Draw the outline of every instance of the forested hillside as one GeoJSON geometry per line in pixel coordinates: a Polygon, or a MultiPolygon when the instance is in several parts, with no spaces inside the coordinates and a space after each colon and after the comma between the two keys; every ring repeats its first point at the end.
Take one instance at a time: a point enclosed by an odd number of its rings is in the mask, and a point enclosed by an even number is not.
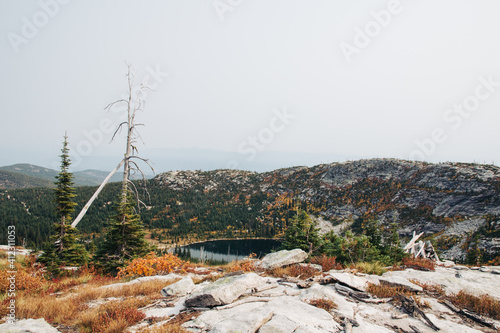
{"type": "MultiPolygon", "coordinates": [[[[150,197],[142,194],[149,207],[141,210],[142,219],[154,238],[167,243],[189,240],[225,237],[281,237],[288,222],[298,207],[326,220],[339,231],[350,229],[358,232],[368,220],[376,220],[381,230],[387,230],[391,224],[397,223],[401,238],[409,237],[413,231],[424,232],[426,238],[432,240],[443,256],[459,260],[486,261],[497,258],[500,250],[500,169],[494,166],[450,163],[432,164],[384,159],[376,159],[341,163],[325,164],[312,167],[296,167],[264,173],[231,170],[166,172],[146,182],[150,197]]],[[[17,222],[20,237],[38,246],[46,239],[53,218],[52,189],[23,189],[19,190],[1,190],[0,195],[0,208],[3,216],[2,223],[17,222]]],[[[105,188],[78,227],[87,235],[97,236],[108,218],[113,212],[114,203],[118,194],[118,184],[112,183],[105,188]]],[[[95,187],[78,187],[77,194],[78,211],[94,191],[95,187]]],[[[0,241],[5,243],[5,234],[0,241]]]]}
{"type": "Polygon", "coordinates": [[[26,175],[8,171],[0,170],[0,189],[30,188],[31,187],[54,187],[53,182],[44,179],[33,177],[26,175]]]}

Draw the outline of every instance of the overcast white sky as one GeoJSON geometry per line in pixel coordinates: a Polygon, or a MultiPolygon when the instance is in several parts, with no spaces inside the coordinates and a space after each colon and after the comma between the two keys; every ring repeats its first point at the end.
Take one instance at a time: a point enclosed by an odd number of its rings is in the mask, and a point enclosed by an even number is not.
{"type": "Polygon", "coordinates": [[[264,170],[294,164],[309,165],[340,160],[374,157],[491,163],[500,163],[500,19],[500,2],[493,0],[474,1],[454,0],[432,1],[230,0],[98,1],[39,0],[41,1],[0,1],[0,97],[1,103],[0,164],[29,163],[57,168],[63,134],[68,132],[75,169],[89,168],[108,169],[117,164],[124,151],[122,138],[111,144],[110,126],[119,124],[119,110],[105,112],[103,108],[126,92],[126,61],[136,69],[136,83],[146,80],[156,91],[147,93],[145,111],[138,115],[144,144],[138,145],[144,156],[156,160],[159,171],[179,168],[202,169],[230,167],[264,170]]]}

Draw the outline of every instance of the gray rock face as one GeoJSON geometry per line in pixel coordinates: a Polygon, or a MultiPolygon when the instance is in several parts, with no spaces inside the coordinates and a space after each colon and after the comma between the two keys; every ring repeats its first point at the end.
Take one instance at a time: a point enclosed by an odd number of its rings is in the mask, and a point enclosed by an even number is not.
{"type": "Polygon", "coordinates": [[[195,287],[195,285],[191,278],[191,277],[188,276],[166,287],[161,290],[161,293],[164,297],[176,295],[177,296],[183,296],[191,292],[195,287]]]}
{"type": "Polygon", "coordinates": [[[42,318],[38,319],[28,319],[16,321],[14,324],[6,323],[0,325],[0,332],[5,333],[58,333],[59,331],[55,328],[49,324],[42,318]]]}
{"type": "Polygon", "coordinates": [[[336,281],[342,285],[344,285],[352,289],[359,291],[366,291],[366,287],[368,282],[373,282],[371,281],[366,278],[358,276],[348,273],[340,273],[332,271],[330,272],[329,272],[328,276],[330,276],[336,281]]]}
{"type": "Polygon", "coordinates": [[[196,291],[186,299],[185,304],[189,307],[211,307],[223,305],[231,303],[237,299],[249,289],[256,288],[266,284],[266,280],[254,273],[250,273],[246,274],[234,276],[223,277],[199,290],[196,291]]]}
{"type": "Polygon", "coordinates": [[[319,333],[336,332],[340,332],[340,326],[327,311],[315,307],[289,296],[280,296],[267,301],[247,303],[232,308],[219,310],[213,310],[205,312],[192,322],[184,325],[188,327],[203,327],[212,333],[233,332],[268,332],[315,332],[319,333]]]}
{"type": "Polygon", "coordinates": [[[265,269],[269,269],[281,267],[297,263],[301,263],[307,259],[308,255],[307,253],[300,249],[296,249],[292,250],[283,250],[273,253],[267,255],[261,260],[260,267],[265,269]]]}

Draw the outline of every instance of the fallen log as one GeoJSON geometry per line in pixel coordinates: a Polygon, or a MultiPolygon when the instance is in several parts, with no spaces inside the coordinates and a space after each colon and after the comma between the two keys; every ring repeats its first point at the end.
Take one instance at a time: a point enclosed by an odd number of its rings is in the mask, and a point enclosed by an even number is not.
{"type": "Polygon", "coordinates": [[[340,293],[344,295],[353,297],[361,299],[366,299],[370,298],[370,294],[369,296],[367,293],[356,291],[348,287],[344,286],[339,283],[336,283],[335,286],[336,290],[340,293]]]}
{"type": "Polygon", "coordinates": [[[433,330],[437,331],[441,330],[436,326],[435,326],[422,310],[421,311],[413,298],[410,298],[398,293],[395,298],[396,298],[401,301],[401,304],[404,310],[409,314],[414,317],[420,316],[433,330]]]}

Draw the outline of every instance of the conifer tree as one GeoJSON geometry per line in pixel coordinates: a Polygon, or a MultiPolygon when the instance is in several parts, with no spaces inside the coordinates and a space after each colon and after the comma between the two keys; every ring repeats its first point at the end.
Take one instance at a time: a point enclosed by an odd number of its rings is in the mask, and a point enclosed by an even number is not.
{"type": "Polygon", "coordinates": [[[53,227],[52,234],[48,242],[44,248],[44,254],[40,257],[39,261],[46,264],[49,270],[55,274],[59,274],[59,267],[64,265],[71,266],[77,266],[84,265],[88,260],[88,254],[83,245],[78,243],[78,234],[76,229],[71,226],[72,213],[74,212],[76,204],[72,199],[76,197],[73,180],[73,174],[69,172],[70,162],[67,135],[65,135],[63,145],[61,157],[61,171],[56,177],[55,199],[57,219],[53,227]]]}
{"type": "Polygon", "coordinates": [[[296,215],[291,221],[289,226],[285,232],[285,238],[282,247],[289,250],[299,248],[309,253],[310,254],[317,251],[321,245],[321,239],[319,236],[318,229],[305,211],[299,210],[296,215]]]}
{"type": "Polygon", "coordinates": [[[116,209],[116,215],[111,218],[104,240],[100,245],[96,255],[96,262],[97,266],[102,268],[106,273],[116,274],[119,267],[123,267],[129,261],[147,254],[150,250],[149,246],[144,237],[145,233],[144,228],[139,215],[135,213],[134,209],[135,203],[130,192],[127,192],[127,197],[125,201],[120,201],[116,209]]]}

